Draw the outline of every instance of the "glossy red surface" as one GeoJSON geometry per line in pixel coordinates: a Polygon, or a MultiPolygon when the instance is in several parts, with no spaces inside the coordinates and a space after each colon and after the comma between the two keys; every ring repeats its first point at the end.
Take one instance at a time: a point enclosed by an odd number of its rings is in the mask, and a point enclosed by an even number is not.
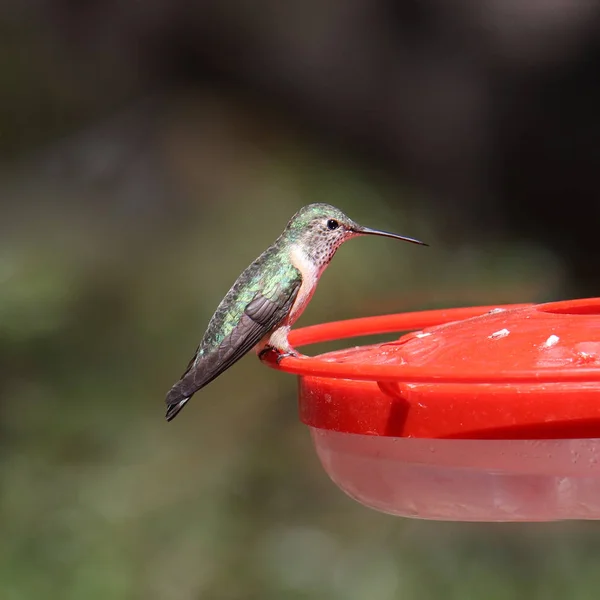
{"type": "Polygon", "coordinates": [[[600,437],[600,298],[535,305],[490,306],[410,313],[324,324],[293,331],[289,339],[294,346],[368,334],[415,330],[393,342],[351,348],[314,357],[285,358],[277,368],[299,375],[300,416],[304,423],[320,429],[369,435],[430,438],[503,439],[581,438],[600,437]]]}

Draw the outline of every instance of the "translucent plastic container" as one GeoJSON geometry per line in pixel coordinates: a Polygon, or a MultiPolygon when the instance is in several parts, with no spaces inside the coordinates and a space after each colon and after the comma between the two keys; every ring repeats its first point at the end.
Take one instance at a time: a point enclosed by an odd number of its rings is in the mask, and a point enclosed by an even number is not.
{"type": "Polygon", "coordinates": [[[293,331],[291,341],[294,346],[363,335],[414,330],[393,342],[355,347],[318,356],[284,359],[277,368],[299,375],[299,403],[301,420],[309,426],[320,461],[332,480],[346,493],[366,506],[394,515],[432,519],[480,521],[545,521],[561,519],[600,519],[600,298],[546,304],[467,308],[392,315],[325,324],[293,331]]]}

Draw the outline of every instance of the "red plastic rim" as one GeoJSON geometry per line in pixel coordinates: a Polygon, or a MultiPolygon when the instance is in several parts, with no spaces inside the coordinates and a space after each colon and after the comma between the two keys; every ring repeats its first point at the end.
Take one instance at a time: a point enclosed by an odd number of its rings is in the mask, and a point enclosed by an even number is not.
{"type": "MultiPolygon", "coordinates": [[[[421,367],[404,366],[401,370],[396,366],[366,364],[359,362],[334,362],[326,360],[319,356],[313,357],[302,355],[298,358],[292,357],[284,358],[278,366],[273,360],[268,362],[269,366],[291,374],[361,380],[390,381],[413,383],[425,382],[480,383],[511,383],[600,382],[600,368],[558,369],[542,371],[535,369],[523,369],[510,372],[498,372],[492,364],[488,371],[466,372],[458,373],[454,370],[437,369],[431,366],[421,367]]],[[[509,310],[535,306],[528,304],[495,305],[461,308],[433,310],[369,317],[325,323],[290,331],[290,342],[294,348],[318,343],[370,335],[412,331],[480,316],[493,311],[509,310]]],[[[594,314],[590,312],[559,312],[570,307],[576,311],[579,305],[590,311],[588,299],[536,306],[550,308],[546,312],[563,315],[594,314]]]]}
{"type": "Polygon", "coordinates": [[[526,304],[434,310],[341,321],[304,328],[291,332],[290,343],[296,346],[367,335],[413,331],[392,342],[350,348],[314,357],[286,358],[273,367],[299,376],[300,415],[303,422],[314,427],[342,432],[389,436],[522,439],[583,437],[600,437],[600,298],[534,305],[526,304]]]}

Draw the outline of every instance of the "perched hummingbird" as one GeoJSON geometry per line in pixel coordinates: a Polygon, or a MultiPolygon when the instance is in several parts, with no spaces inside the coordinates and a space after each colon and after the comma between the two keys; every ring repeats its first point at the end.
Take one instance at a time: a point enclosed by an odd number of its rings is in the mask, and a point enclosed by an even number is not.
{"type": "Polygon", "coordinates": [[[342,243],[358,235],[376,235],[389,237],[421,245],[428,245],[415,239],[360,226],[335,207],[320,203],[305,206],[294,215],[283,232],[238,278],[217,308],[195,354],[181,378],[170,390],[166,398],[167,409],[166,420],[171,421],[195,393],[220,375],[254,347],[261,359],[268,351],[276,351],[278,363],[283,357],[299,355],[288,343],[288,333],[311,299],[321,275],[342,243]]]}

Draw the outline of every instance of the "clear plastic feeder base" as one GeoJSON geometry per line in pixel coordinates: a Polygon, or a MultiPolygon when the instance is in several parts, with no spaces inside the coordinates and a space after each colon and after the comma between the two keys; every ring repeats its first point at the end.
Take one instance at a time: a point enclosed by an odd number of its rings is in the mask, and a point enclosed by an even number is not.
{"type": "Polygon", "coordinates": [[[528,440],[449,440],[370,436],[329,431],[311,427],[311,432],[318,456],[326,472],[337,485],[353,499],[370,508],[393,515],[415,518],[455,521],[548,521],[574,519],[600,519],[600,439],[528,440]]]}

